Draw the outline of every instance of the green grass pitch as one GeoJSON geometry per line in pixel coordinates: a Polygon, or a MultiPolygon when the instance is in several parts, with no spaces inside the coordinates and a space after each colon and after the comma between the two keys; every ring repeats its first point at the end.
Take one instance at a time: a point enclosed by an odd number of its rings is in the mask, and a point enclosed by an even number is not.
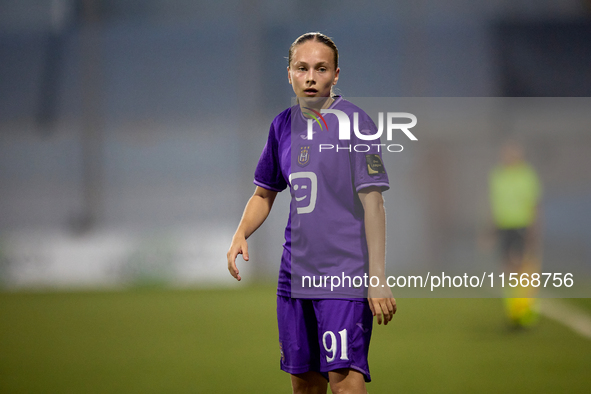
{"type": "MultiPolygon", "coordinates": [[[[104,292],[0,293],[0,393],[290,393],[289,376],[279,370],[279,354],[275,313],[275,290],[273,286],[243,286],[239,289],[201,290],[174,290],[152,289],[104,292]]],[[[368,385],[369,393],[588,393],[591,387],[591,340],[583,338],[558,323],[542,318],[538,327],[530,331],[512,332],[504,327],[502,301],[497,299],[398,299],[399,311],[392,323],[385,327],[375,325],[370,353],[370,364],[373,382],[368,385]]]]}

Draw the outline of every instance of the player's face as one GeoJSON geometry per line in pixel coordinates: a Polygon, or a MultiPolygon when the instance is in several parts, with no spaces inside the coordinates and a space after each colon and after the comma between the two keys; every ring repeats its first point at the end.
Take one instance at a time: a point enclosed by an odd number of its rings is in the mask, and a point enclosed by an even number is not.
{"type": "Polygon", "coordinates": [[[329,97],[331,92],[331,87],[337,83],[340,69],[335,68],[333,50],[323,43],[311,40],[298,45],[293,50],[291,63],[288,68],[288,79],[297,97],[306,97],[310,98],[319,97],[329,97]]]}

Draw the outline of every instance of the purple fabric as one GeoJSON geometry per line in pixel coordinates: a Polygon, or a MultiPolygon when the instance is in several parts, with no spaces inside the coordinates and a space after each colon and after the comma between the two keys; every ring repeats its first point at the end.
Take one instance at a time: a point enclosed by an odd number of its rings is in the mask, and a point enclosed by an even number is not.
{"type": "Polygon", "coordinates": [[[368,353],[372,330],[373,317],[367,301],[339,300],[319,300],[299,299],[277,296],[277,311],[281,357],[280,367],[283,371],[294,374],[310,371],[321,372],[326,378],[328,372],[336,369],[350,368],[363,373],[366,381],[371,381],[368,362],[368,353]]]}
{"type": "MultiPolygon", "coordinates": [[[[377,145],[379,141],[362,141],[351,131],[351,140],[339,140],[339,119],[333,114],[323,114],[325,122],[312,122],[314,134],[311,140],[307,139],[308,121],[302,114],[298,105],[284,111],[275,118],[271,125],[268,139],[256,169],[254,184],[271,190],[280,191],[289,186],[291,195],[290,215],[285,232],[285,240],[279,275],[278,294],[300,298],[362,298],[366,296],[367,288],[352,286],[350,280],[345,286],[337,288],[311,286],[313,278],[328,276],[362,277],[368,270],[368,258],[364,222],[364,212],[357,192],[369,186],[376,186],[386,191],[389,187],[388,177],[382,165],[380,172],[371,171],[367,162],[374,156],[381,158],[377,145]],[[333,149],[320,150],[321,144],[324,148],[333,145],[333,149]],[[359,151],[355,152],[354,146],[362,147],[359,151]]],[[[359,117],[359,129],[366,134],[374,134],[377,128],[367,114],[358,107],[339,97],[329,109],[337,109],[348,115],[352,128],[355,111],[359,117]]]]}

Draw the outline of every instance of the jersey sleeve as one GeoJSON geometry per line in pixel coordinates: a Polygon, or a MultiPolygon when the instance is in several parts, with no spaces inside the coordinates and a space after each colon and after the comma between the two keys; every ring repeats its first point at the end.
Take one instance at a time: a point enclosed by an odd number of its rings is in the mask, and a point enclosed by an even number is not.
{"type": "MultiPolygon", "coordinates": [[[[360,149],[352,149],[350,154],[351,168],[354,188],[358,192],[365,188],[373,186],[380,187],[383,192],[389,189],[389,181],[382,158],[381,150],[385,146],[379,146],[380,140],[373,140],[367,141],[359,139],[353,132],[350,145],[364,147],[360,149]]],[[[377,128],[371,118],[366,114],[362,112],[359,115],[359,131],[363,134],[371,135],[377,133],[377,128]]]]}
{"type": "Polygon", "coordinates": [[[267,141],[261,154],[255,171],[254,180],[254,184],[269,190],[280,192],[287,187],[287,183],[281,171],[279,149],[279,143],[275,123],[274,121],[271,125],[267,141]]]}

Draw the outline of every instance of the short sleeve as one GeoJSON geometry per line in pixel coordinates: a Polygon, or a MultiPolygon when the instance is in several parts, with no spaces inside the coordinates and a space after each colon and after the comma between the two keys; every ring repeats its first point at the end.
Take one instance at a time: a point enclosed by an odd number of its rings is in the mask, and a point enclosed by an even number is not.
{"type": "MultiPolygon", "coordinates": [[[[380,187],[383,192],[389,189],[389,181],[382,158],[382,151],[384,145],[380,146],[380,140],[372,140],[368,141],[360,139],[352,132],[351,140],[351,144],[354,148],[350,154],[351,168],[354,188],[358,192],[365,188],[373,186],[380,187]]],[[[377,133],[377,128],[369,116],[362,112],[359,115],[359,131],[363,134],[371,135],[377,133]]]]}
{"type": "Polygon", "coordinates": [[[273,122],[270,128],[268,138],[260,157],[255,171],[254,180],[254,184],[269,190],[280,192],[287,187],[287,183],[282,173],[280,163],[279,144],[275,122],[273,122]]]}

